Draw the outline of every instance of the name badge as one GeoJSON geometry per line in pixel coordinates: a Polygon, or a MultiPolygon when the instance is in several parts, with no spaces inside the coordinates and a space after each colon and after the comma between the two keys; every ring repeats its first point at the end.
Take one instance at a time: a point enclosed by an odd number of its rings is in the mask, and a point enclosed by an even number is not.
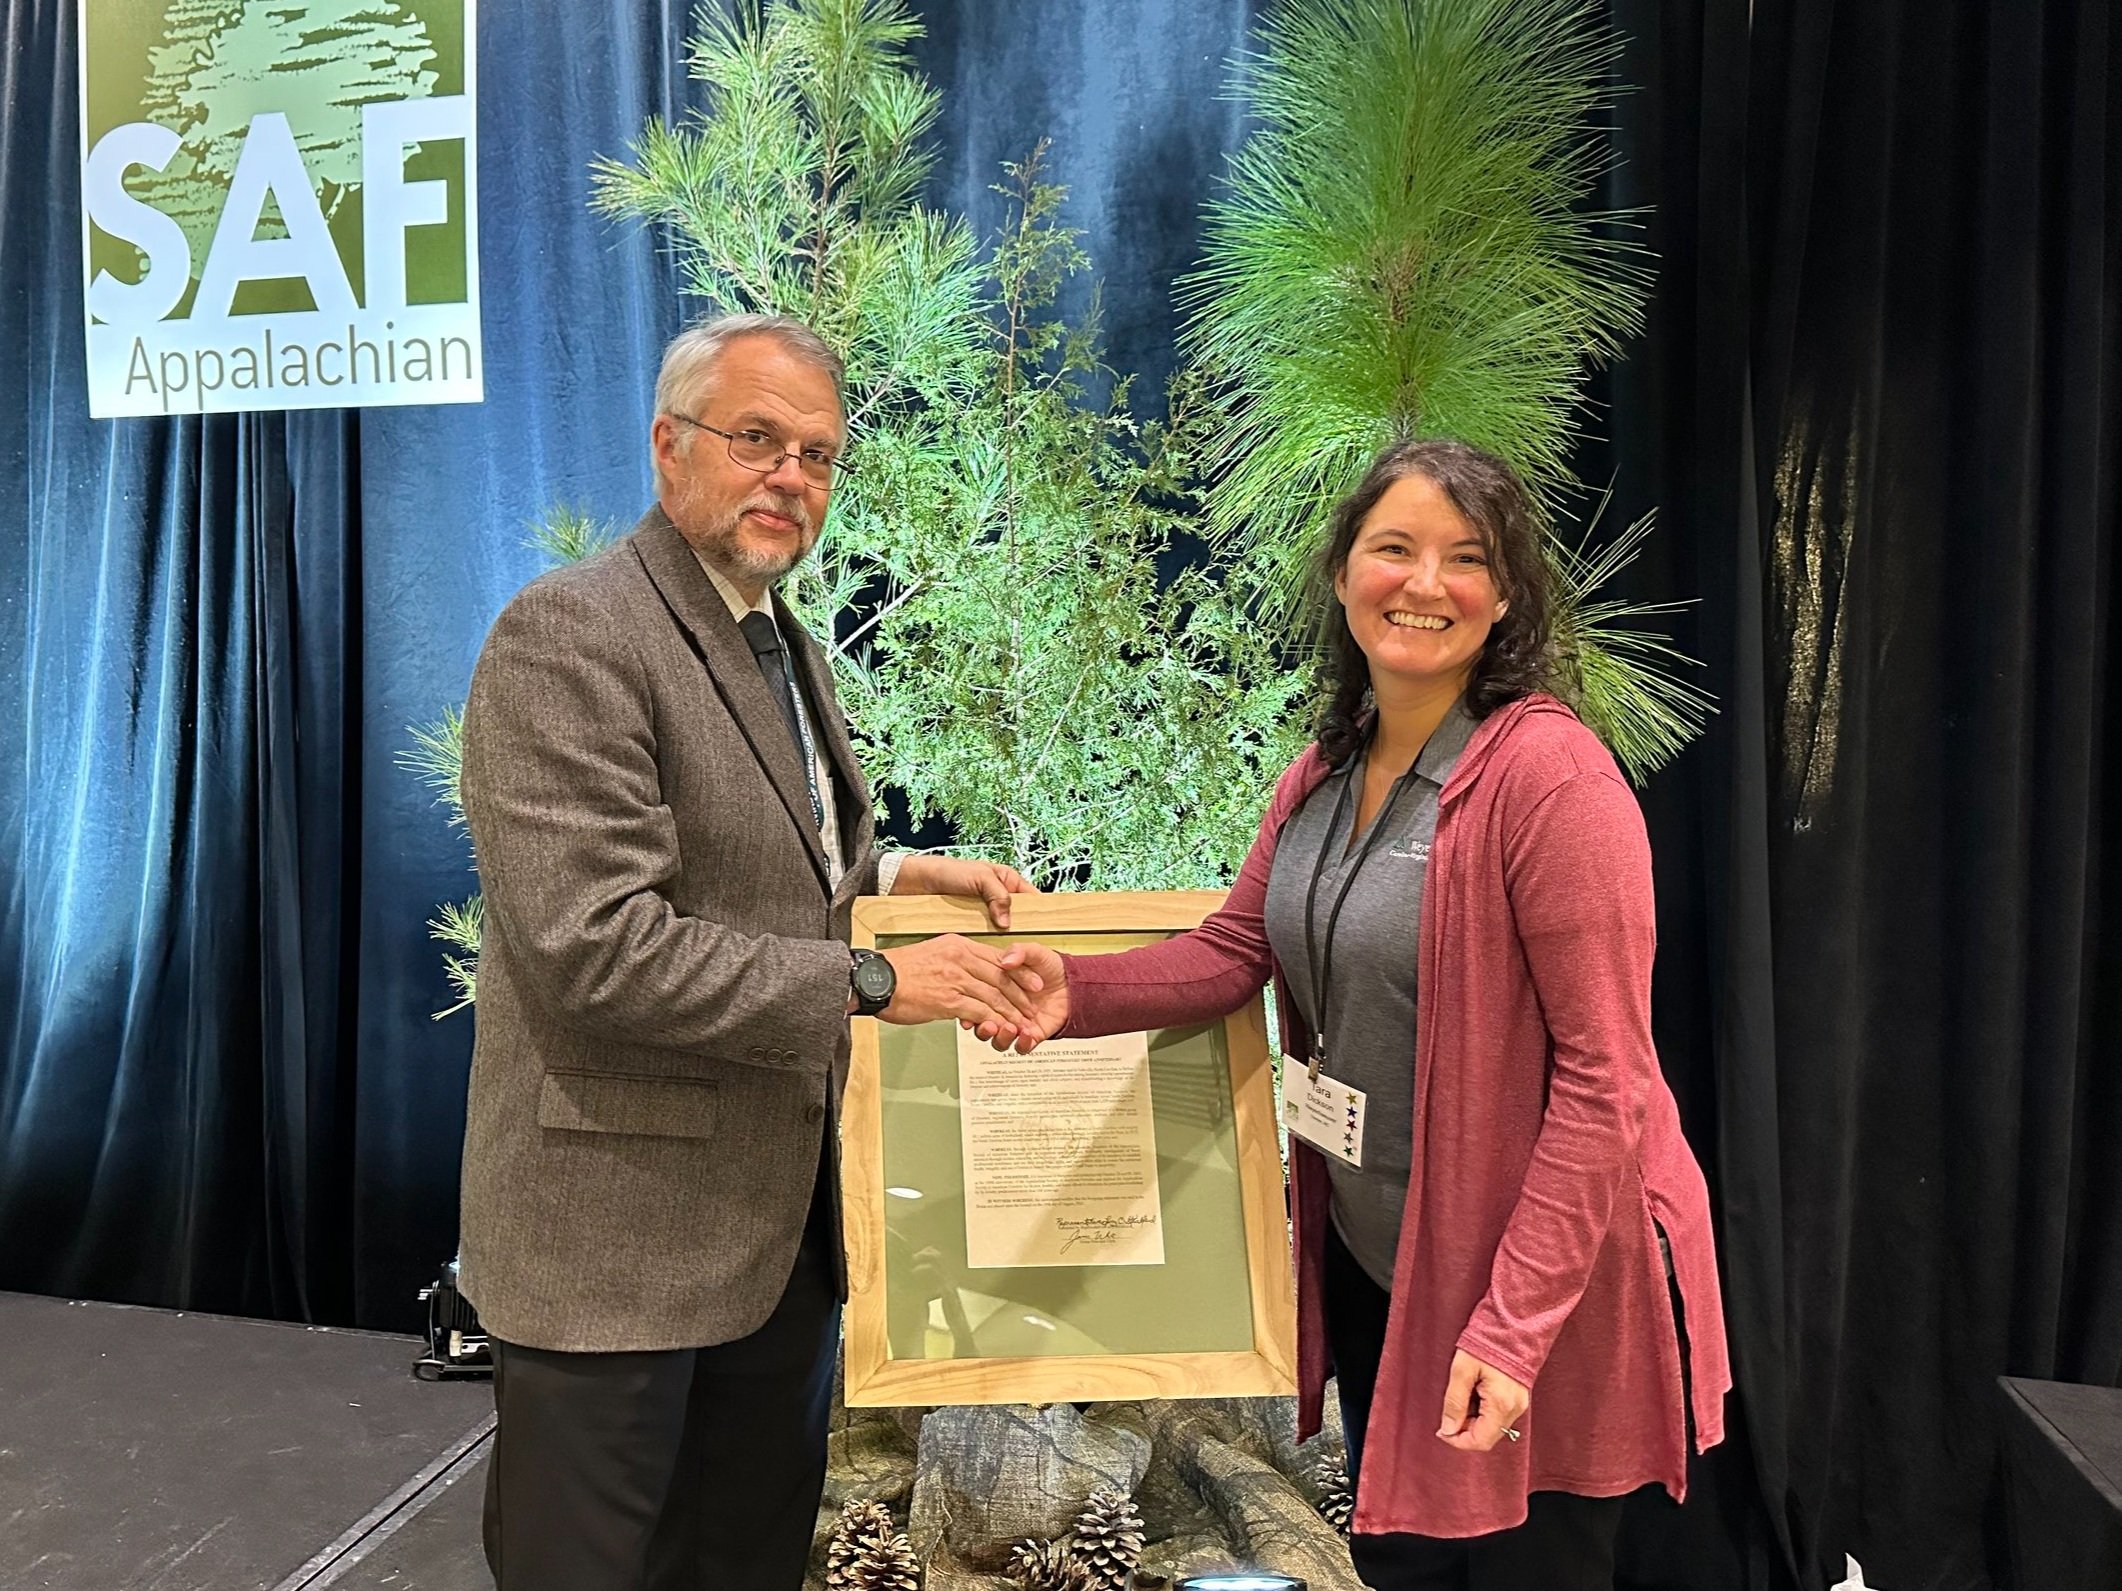
{"type": "Polygon", "coordinates": [[[1321,1072],[1315,1075],[1285,1059],[1281,1090],[1283,1122],[1288,1132],[1352,1168],[1361,1168],[1366,1094],[1321,1072]]]}

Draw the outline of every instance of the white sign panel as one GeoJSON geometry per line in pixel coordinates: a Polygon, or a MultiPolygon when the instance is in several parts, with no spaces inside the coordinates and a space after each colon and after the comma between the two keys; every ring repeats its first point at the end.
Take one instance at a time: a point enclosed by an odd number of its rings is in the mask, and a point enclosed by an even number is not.
{"type": "Polygon", "coordinates": [[[477,264],[474,0],[81,0],[82,223],[89,403],[94,417],[477,401],[484,395],[477,264]]]}

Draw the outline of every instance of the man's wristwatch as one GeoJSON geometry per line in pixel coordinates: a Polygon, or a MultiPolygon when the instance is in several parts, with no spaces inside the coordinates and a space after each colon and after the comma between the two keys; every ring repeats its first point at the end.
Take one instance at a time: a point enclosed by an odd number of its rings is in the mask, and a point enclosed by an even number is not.
{"type": "Polygon", "coordinates": [[[851,949],[850,984],[856,1002],[854,1015],[873,1016],[880,1014],[891,1002],[896,992],[896,973],[890,961],[879,953],[864,949],[851,949]]]}

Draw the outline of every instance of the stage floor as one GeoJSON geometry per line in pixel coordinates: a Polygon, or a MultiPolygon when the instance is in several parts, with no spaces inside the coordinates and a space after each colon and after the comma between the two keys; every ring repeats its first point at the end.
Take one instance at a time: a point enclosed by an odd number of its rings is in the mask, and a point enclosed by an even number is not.
{"type": "Polygon", "coordinates": [[[421,1346],[415,1339],[0,1293],[0,1585],[12,1591],[323,1591],[485,1591],[491,1585],[479,1548],[480,1489],[492,1422],[489,1382],[420,1383],[409,1372],[421,1346]]]}

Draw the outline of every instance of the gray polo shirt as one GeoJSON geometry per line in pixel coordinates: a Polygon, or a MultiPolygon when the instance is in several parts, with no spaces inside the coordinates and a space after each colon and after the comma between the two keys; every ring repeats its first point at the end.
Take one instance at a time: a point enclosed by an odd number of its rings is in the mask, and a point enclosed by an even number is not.
{"type": "Polygon", "coordinates": [[[1277,997],[1291,1001],[1313,1035],[1320,1031],[1314,984],[1325,958],[1327,924],[1345,882],[1348,888],[1335,926],[1326,1028],[1331,1043],[1325,1071],[1366,1094],[1362,1168],[1327,1157],[1334,1225],[1353,1257],[1380,1287],[1389,1291],[1411,1169],[1419,923],[1440,792],[1477,725],[1456,702],[1418,756],[1411,775],[1378,820],[1388,824],[1351,880],[1366,835],[1349,843],[1367,759],[1362,755],[1331,775],[1288,820],[1280,835],[1267,889],[1266,926],[1281,975],[1277,997]],[[1306,905],[1316,872],[1314,951],[1307,954],[1306,905]]]}

